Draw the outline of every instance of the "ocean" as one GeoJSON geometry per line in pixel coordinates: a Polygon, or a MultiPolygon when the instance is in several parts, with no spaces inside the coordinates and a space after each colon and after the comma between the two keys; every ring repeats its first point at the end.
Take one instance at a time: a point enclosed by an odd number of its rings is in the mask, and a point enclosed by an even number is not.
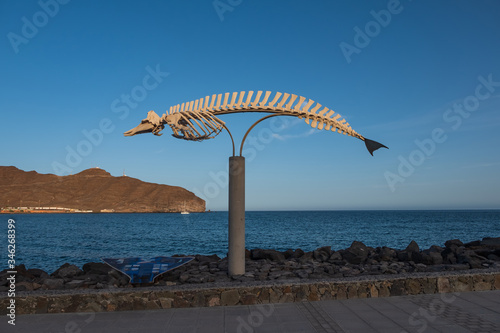
{"type": "MultiPolygon", "coordinates": [[[[86,262],[96,262],[105,257],[164,256],[179,254],[197,254],[227,256],[227,211],[206,213],[192,213],[188,215],[157,213],[125,214],[2,214],[1,251],[0,271],[8,267],[8,219],[15,219],[15,255],[16,265],[23,264],[28,268],[39,268],[51,273],[66,262],[80,267],[86,262]]],[[[322,246],[330,246],[335,250],[347,248],[355,240],[372,247],[387,246],[398,249],[404,249],[414,239],[422,249],[435,245],[443,246],[446,239],[460,239],[463,243],[488,237],[500,237],[500,210],[474,210],[468,211],[246,211],[246,249],[261,248],[283,250],[300,248],[305,251],[310,251],[322,246]]]]}

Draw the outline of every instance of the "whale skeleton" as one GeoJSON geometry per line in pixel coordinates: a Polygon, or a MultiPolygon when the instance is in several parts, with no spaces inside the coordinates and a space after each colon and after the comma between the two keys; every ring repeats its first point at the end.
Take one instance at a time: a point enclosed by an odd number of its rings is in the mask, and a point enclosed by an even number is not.
{"type": "Polygon", "coordinates": [[[152,133],[159,136],[166,125],[170,127],[175,138],[194,141],[200,141],[213,138],[219,134],[225,128],[225,123],[215,116],[246,112],[261,112],[284,116],[294,116],[305,120],[312,128],[336,132],[346,135],[355,137],[365,142],[368,151],[373,155],[373,151],[386,146],[375,141],[366,138],[354,131],[346,120],[332,110],[310,99],[292,94],[277,92],[271,97],[272,91],[259,91],[254,95],[254,91],[216,94],[188,102],[172,106],[161,117],[153,111],[148,111],[147,118],[142,120],[140,125],[124,133],[125,137],[143,133],[152,133]]]}

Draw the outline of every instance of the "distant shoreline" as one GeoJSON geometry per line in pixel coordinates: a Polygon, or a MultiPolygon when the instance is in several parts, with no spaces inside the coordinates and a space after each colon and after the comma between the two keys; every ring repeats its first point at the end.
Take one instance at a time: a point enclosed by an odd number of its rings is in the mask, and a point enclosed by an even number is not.
{"type": "MultiPolygon", "coordinates": [[[[182,212],[165,212],[161,211],[141,212],[92,212],[86,212],[64,211],[40,211],[36,210],[26,211],[11,211],[1,210],[0,214],[154,214],[164,213],[169,214],[179,214],[182,212]]],[[[190,212],[190,214],[203,213],[209,213],[212,211],[207,211],[203,212],[190,212]]]]}

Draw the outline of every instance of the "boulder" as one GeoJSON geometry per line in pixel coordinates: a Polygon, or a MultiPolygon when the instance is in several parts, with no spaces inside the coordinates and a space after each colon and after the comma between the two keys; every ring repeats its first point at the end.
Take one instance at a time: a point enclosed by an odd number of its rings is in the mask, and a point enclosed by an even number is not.
{"type": "Polygon", "coordinates": [[[465,247],[477,247],[481,245],[481,241],[477,240],[475,241],[469,242],[464,244],[465,247]]]}
{"type": "Polygon", "coordinates": [[[340,252],[333,252],[330,257],[329,260],[329,261],[333,263],[334,262],[342,261],[342,256],[340,252]]]}
{"type": "Polygon", "coordinates": [[[490,260],[496,261],[500,261],[500,256],[498,256],[495,254],[490,254],[486,257],[490,260]]]}
{"type": "Polygon", "coordinates": [[[60,278],[67,279],[83,274],[83,271],[79,269],[76,265],[71,265],[67,263],[63,265],[53,273],[52,272],[51,276],[60,278]]]}
{"type": "Polygon", "coordinates": [[[441,255],[443,259],[443,263],[446,264],[453,264],[457,263],[457,258],[454,251],[452,249],[448,248],[447,248],[442,251],[441,255]]]}
{"type": "Polygon", "coordinates": [[[480,268],[482,267],[482,263],[487,259],[483,257],[478,255],[473,251],[471,250],[467,250],[462,253],[458,255],[457,256],[457,262],[460,264],[467,264],[472,268],[480,268]]]}
{"type": "Polygon", "coordinates": [[[417,253],[421,251],[420,250],[418,245],[413,239],[409,244],[405,250],[405,251],[413,253],[417,253]]]}
{"type": "Polygon", "coordinates": [[[381,248],[380,247],[376,249],[377,254],[376,259],[379,261],[387,261],[387,262],[391,261],[395,259],[397,255],[396,250],[392,249],[393,248],[385,247],[385,246],[381,248]]]}
{"type": "Polygon", "coordinates": [[[457,239],[452,239],[454,240],[449,240],[445,242],[445,246],[446,248],[450,248],[454,246],[459,247],[464,245],[461,241],[457,239]]]}
{"type": "Polygon", "coordinates": [[[432,245],[429,249],[431,252],[435,252],[440,253],[445,249],[441,247],[436,245],[432,245]]]}
{"type": "Polygon", "coordinates": [[[300,249],[296,249],[293,253],[291,257],[292,258],[299,258],[303,256],[305,252],[301,249],[299,248],[300,249]]]}
{"type": "Polygon", "coordinates": [[[255,260],[266,259],[279,262],[284,261],[285,261],[285,257],[284,254],[278,251],[269,249],[256,249],[251,251],[251,259],[255,260]]]}
{"type": "Polygon", "coordinates": [[[16,291],[30,291],[34,290],[33,283],[27,282],[16,282],[16,291]]]}
{"type": "Polygon", "coordinates": [[[483,239],[480,243],[481,246],[487,246],[496,248],[500,248],[500,237],[493,238],[487,237],[485,238],[483,238],[483,239]]]}
{"type": "Polygon", "coordinates": [[[412,240],[405,250],[399,251],[398,250],[397,256],[399,261],[405,262],[412,261],[416,263],[421,263],[423,259],[418,244],[413,240],[412,240]]]}
{"type": "Polygon", "coordinates": [[[405,250],[408,255],[409,262],[410,261],[412,261],[416,263],[421,263],[422,261],[422,257],[418,244],[413,240],[412,240],[405,250]]]}
{"type": "Polygon", "coordinates": [[[288,249],[284,252],[283,253],[285,257],[285,259],[287,259],[291,258],[295,251],[291,249],[288,249]]]}
{"type": "Polygon", "coordinates": [[[490,248],[482,248],[482,247],[474,250],[473,250],[475,253],[476,254],[479,256],[486,258],[490,255],[493,254],[494,256],[495,252],[496,251],[490,248]]]}
{"type": "Polygon", "coordinates": [[[313,259],[313,252],[306,252],[299,258],[299,262],[300,264],[304,264],[311,263],[313,259]]]}
{"type": "Polygon", "coordinates": [[[354,241],[349,248],[341,252],[343,259],[352,264],[360,264],[366,261],[367,257],[368,257],[369,251],[368,247],[361,242],[355,241],[354,241]]]}
{"type": "Polygon", "coordinates": [[[425,250],[421,252],[422,259],[422,263],[426,265],[439,265],[443,263],[443,258],[439,252],[433,251],[429,249],[430,250],[425,250]]]}
{"type": "MultiPolygon", "coordinates": [[[[220,257],[219,257],[215,254],[208,256],[201,255],[197,255],[195,256],[195,260],[198,260],[200,263],[202,265],[207,263],[216,262],[220,261],[220,257]]],[[[246,251],[248,251],[247,249],[246,251]]]]}
{"type": "Polygon", "coordinates": [[[43,270],[34,268],[35,269],[29,269],[28,268],[27,273],[35,277],[36,278],[40,278],[44,279],[49,277],[49,274],[43,270]]]}
{"type": "Polygon", "coordinates": [[[62,289],[64,284],[64,280],[62,279],[52,279],[48,278],[43,281],[42,288],[49,289],[49,290],[62,289]]]}
{"type": "MultiPolygon", "coordinates": [[[[15,266],[13,270],[17,271],[16,278],[16,282],[29,282],[33,281],[34,278],[35,280],[35,276],[34,276],[28,272],[24,264],[20,264],[22,265],[15,266]]],[[[5,277],[10,274],[6,273],[12,269],[5,269],[0,273],[0,277],[5,277]]]]}
{"type": "Polygon", "coordinates": [[[108,275],[108,274],[113,268],[105,263],[101,263],[91,262],[83,265],[83,271],[87,274],[108,275]]]}
{"type": "Polygon", "coordinates": [[[73,280],[64,284],[64,288],[67,289],[73,289],[78,288],[84,285],[85,281],[83,280],[73,280]]]}
{"type": "Polygon", "coordinates": [[[331,254],[331,246],[324,246],[313,251],[313,256],[315,260],[322,262],[326,261],[330,258],[331,254]]]}

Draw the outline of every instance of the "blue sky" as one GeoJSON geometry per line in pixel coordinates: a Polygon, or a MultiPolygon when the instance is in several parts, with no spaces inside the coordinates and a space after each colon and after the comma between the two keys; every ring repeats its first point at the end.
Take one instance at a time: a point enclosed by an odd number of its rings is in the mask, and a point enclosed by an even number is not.
{"type": "MultiPolygon", "coordinates": [[[[310,98],[340,113],[358,133],[389,146],[370,156],[361,140],[330,132],[313,130],[301,120],[283,117],[257,125],[246,145],[246,205],[248,210],[343,209],[500,209],[500,156],[497,151],[500,141],[500,26],[498,1],[283,1],[89,1],[67,0],[0,1],[0,75],[2,82],[0,136],[1,164],[44,173],[72,174],[97,166],[116,176],[124,174],[146,181],[184,187],[207,200],[207,210],[227,210],[226,170],[232,147],[227,132],[202,143],[174,139],[167,128],[163,136],[143,135],[125,138],[122,133],[138,124],[151,109],[161,114],[172,105],[218,93],[253,90],[289,92],[310,98]]],[[[238,143],[249,126],[264,114],[221,115],[238,143]]]]}

